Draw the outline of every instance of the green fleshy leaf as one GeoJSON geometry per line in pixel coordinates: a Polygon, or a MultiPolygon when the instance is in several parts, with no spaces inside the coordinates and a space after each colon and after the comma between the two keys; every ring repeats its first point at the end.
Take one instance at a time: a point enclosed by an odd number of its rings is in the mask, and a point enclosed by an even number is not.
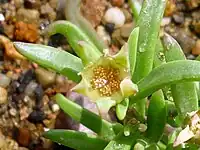
{"type": "Polygon", "coordinates": [[[179,60],[175,61],[169,62],[158,67],[153,70],[152,71],[150,74],[140,81],[137,83],[139,91],[135,96],[131,96],[132,98],[130,102],[132,103],[137,101],[142,98],[144,98],[150,95],[154,92],[162,88],[167,85],[175,84],[181,82],[195,81],[199,81],[200,79],[200,62],[192,60],[179,60]]]}
{"type": "MultiPolygon", "coordinates": [[[[154,56],[157,40],[159,35],[160,23],[163,15],[166,2],[165,0],[144,0],[143,3],[138,20],[137,21],[137,25],[140,29],[138,43],[137,54],[137,58],[136,62],[135,71],[132,77],[132,78],[135,84],[136,83],[146,76],[151,72],[153,65],[154,56]]],[[[145,109],[146,99],[142,99],[138,103],[137,102],[135,107],[139,114],[144,118],[145,116],[145,109]]]]}
{"type": "Polygon", "coordinates": [[[138,42],[139,31],[139,27],[135,28],[134,28],[129,37],[128,42],[129,60],[130,66],[130,70],[132,76],[133,74],[135,69],[136,59],[137,50],[138,42]]]}
{"type": "Polygon", "coordinates": [[[71,81],[72,80],[76,82],[79,82],[81,78],[78,74],[81,70],[82,72],[83,66],[81,60],[77,57],[69,53],[52,47],[36,44],[25,43],[19,42],[14,42],[14,46],[16,47],[17,51],[26,57],[30,60],[33,61],[46,68],[49,68],[68,77],[71,81]]]}
{"type": "Polygon", "coordinates": [[[151,98],[150,103],[148,110],[147,123],[147,137],[153,142],[158,142],[162,136],[166,122],[167,117],[167,113],[166,109],[165,100],[163,94],[161,90],[159,90],[153,94],[151,98]]]}
{"type": "MultiPolygon", "coordinates": [[[[198,97],[196,89],[196,83],[194,82],[189,82],[185,83],[182,83],[171,85],[171,90],[173,99],[177,108],[179,115],[183,116],[183,118],[185,117],[187,113],[198,110],[198,97]]],[[[165,52],[165,57],[167,62],[178,60],[186,60],[185,56],[181,48],[178,43],[174,38],[167,34],[164,34],[163,39],[163,44],[165,49],[164,54],[165,52]]]]}
{"type": "Polygon", "coordinates": [[[104,48],[105,50],[107,47],[103,40],[98,36],[95,30],[91,24],[83,17],[80,11],[80,6],[81,0],[66,0],[65,15],[66,19],[68,20],[77,26],[81,29],[83,30],[83,31],[88,37],[95,45],[102,53],[104,48]]]}
{"type": "Polygon", "coordinates": [[[64,145],[77,150],[101,150],[106,146],[108,142],[93,135],[90,135],[83,132],[73,131],[74,130],[69,130],[53,129],[55,130],[50,130],[44,133],[44,137],[49,139],[60,144],[64,145]]]}
{"type": "Polygon", "coordinates": [[[110,140],[114,138],[116,134],[114,128],[117,127],[117,129],[122,128],[123,126],[119,124],[114,124],[110,123],[107,121],[100,118],[101,117],[83,108],[79,105],[67,99],[67,98],[60,94],[57,94],[55,97],[56,101],[65,113],[66,113],[70,116],[75,120],[79,122],[90,129],[96,133],[100,136],[106,139],[110,140]]]}
{"type": "Polygon", "coordinates": [[[84,64],[86,62],[93,62],[97,60],[102,54],[90,40],[86,34],[80,29],[75,25],[67,21],[56,21],[49,26],[47,31],[49,36],[59,33],[65,36],[70,45],[74,50],[79,57],[83,60],[84,60],[84,64]],[[85,44],[80,45],[80,42],[84,43],[85,42],[87,44],[83,45],[85,44]],[[94,57],[91,57],[92,56],[94,57]]]}
{"type": "Polygon", "coordinates": [[[95,62],[94,61],[99,59],[99,54],[97,53],[89,53],[93,51],[93,47],[88,43],[84,41],[79,41],[78,43],[80,47],[80,51],[79,54],[84,65],[85,66],[91,63],[91,62],[95,62]]]}
{"type": "Polygon", "coordinates": [[[138,48],[137,58],[135,71],[133,80],[137,82],[147,75],[149,74],[149,73],[152,69],[154,57],[155,48],[157,41],[160,27],[160,23],[163,15],[166,2],[165,0],[144,0],[139,18],[138,19],[137,25],[140,29],[139,35],[138,48]]]}
{"type": "Polygon", "coordinates": [[[139,15],[141,10],[141,6],[138,0],[128,0],[129,5],[133,14],[135,20],[138,20],[139,15]]]}
{"type": "Polygon", "coordinates": [[[116,114],[119,120],[123,120],[125,118],[127,110],[128,110],[129,103],[129,99],[127,98],[125,98],[121,103],[116,106],[116,114]]]}

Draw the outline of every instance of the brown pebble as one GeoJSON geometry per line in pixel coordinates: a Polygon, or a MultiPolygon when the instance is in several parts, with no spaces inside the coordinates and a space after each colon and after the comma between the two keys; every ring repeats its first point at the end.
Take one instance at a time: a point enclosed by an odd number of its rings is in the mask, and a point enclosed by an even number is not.
{"type": "Polygon", "coordinates": [[[28,146],[30,142],[30,133],[29,129],[25,128],[21,128],[18,130],[17,141],[18,143],[23,146],[28,146]]]}
{"type": "Polygon", "coordinates": [[[196,44],[195,45],[192,50],[192,54],[195,55],[200,55],[200,40],[197,40],[196,44]]]}
{"type": "Polygon", "coordinates": [[[34,9],[32,8],[37,9],[39,8],[41,4],[40,0],[24,0],[24,4],[25,8],[34,9]]]}
{"type": "Polygon", "coordinates": [[[176,7],[175,0],[168,0],[166,6],[164,14],[164,16],[168,17],[173,15],[176,10],[176,7]]]}
{"type": "MultiPolygon", "coordinates": [[[[7,98],[8,94],[7,95],[7,90],[1,87],[0,88],[0,104],[3,104],[7,102],[7,98]]],[[[0,80],[1,80],[1,79],[0,78],[0,80]]]]}
{"type": "Polygon", "coordinates": [[[124,1],[125,0],[112,0],[111,2],[113,6],[121,7],[123,5],[124,1]]]}
{"type": "Polygon", "coordinates": [[[3,44],[5,50],[5,54],[10,58],[17,59],[25,59],[25,57],[21,55],[21,54],[17,52],[12,42],[6,37],[2,35],[0,35],[0,43],[2,43],[2,46],[3,44]]]}
{"type": "Polygon", "coordinates": [[[37,41],[38,37],[38,30],[36,25],[34,24],[28,24],[24,22],[20,21],[16,23],[15,26],[15,39],[20,41],[24,41],[33,43],[37,41]]]}
{"type": "Polygon", "coordinates": [[[194,21],[192,24],[195,32],[196,34],[200,35],[200,21],[194,21]]]}

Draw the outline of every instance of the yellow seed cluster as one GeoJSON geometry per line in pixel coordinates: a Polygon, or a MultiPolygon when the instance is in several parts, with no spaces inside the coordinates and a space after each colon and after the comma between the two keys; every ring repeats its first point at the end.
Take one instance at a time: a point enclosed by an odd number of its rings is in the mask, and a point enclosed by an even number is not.
{"type": "Polygon", "coordinates": [[[114,68],[110,66],[110,67],[97,66],[93,71],[94,76],[93,77],[91,80],[91,84],[93,89],[98,89],[101,95],[104,96],[110,96],[115,92],[117,92],[120,88],[120,79],[119,75],[120,75],[119,69],[114,68]]]}

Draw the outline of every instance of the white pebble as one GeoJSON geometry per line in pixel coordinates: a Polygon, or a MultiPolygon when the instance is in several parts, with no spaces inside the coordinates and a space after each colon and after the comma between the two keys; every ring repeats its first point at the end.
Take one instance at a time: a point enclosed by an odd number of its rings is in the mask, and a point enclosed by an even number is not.
{"type": "Polygon", "coordinates": [[[98,26],[97,29],[97,34],[98,34],[101,39],[102,37],[102,40],[106,43],[104,44],[110,45],[111,41],[111,39],[109,35],[106,31],[104,27],[102,26],[98,26]]]}
{"type": "Polygon", "coordinates": [[[123,12],[118,8],[116,7],[111,7],[113,8],[109,8],[106,12],[104,16],[104,20],[108,23],[112,23],[115,24],[115,28],[118,28],[124,25],[125,21],[125,16],[123,12]]]}
{"type": "Polygon", "coordinates": [[[13,108],[12,107],[9,111],[10,115],[12,116],[16,116],[17,114],[17,110],[13,108]]]}
{"type": "Polygon", "coordinates": [[[171,23],[171,18],[169,17],[164,17],[161,22],[161,26],[163,27],[171,23]]]}
{"type": "Polygon", "coordinates": [[[0,21],[4,21],[5,19],[4,15],[2,14],[0,14],[0,21]]]}
{"type": "Polygon", "coordinates": [[[52,111],[55,112],[56,112],[60,109],[58,104],[53,104],[52,107],[52,111]]]}

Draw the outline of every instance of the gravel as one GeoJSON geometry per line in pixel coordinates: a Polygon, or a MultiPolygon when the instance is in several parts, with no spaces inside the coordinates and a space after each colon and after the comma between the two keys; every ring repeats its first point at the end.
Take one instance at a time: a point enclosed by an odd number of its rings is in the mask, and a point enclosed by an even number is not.
{"type": "Polygon", "coordinates": [[[123,12],[117,7],[111,7],[113,8],[109,8],[105,13],[104,18],[106,23],[111,23],[115,24],[115,28],[119,28],[123,26],[125,22],[125,16],[123,12]]]}
{"type": "Polygon", "coordinates": [[[11,79],[5,75],[0,73],[0,87],[6,88],[10,83],[11,81],[11,79]]]}

